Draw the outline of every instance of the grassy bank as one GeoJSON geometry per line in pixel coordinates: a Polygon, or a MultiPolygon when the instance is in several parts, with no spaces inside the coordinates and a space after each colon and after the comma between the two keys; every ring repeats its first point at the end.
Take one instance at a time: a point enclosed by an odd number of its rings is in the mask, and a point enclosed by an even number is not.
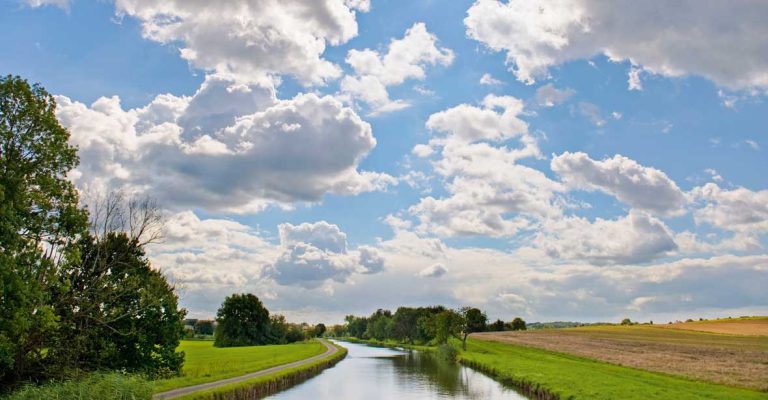
{"type": "Polygon", "coordinates": [[[698,381],[611,364],[571,355],[511,344],[469,339],[467,343],[467,350],[461,353],[461,362],[488,373],[500,380],[513,385],[540,399],[619,399],[636,400],[659,399],[676,399],[680,400],[693,399],[768,399],[768,393],[698,381]]]}
{"type": "Polygon", "coordinates": [[[150,399],[152,395],[152,383],[136,375],[126,375],[118,373],[91,373],[79,379],[60,382],[52,382],[39,386],[30,385],[20,389],[2,399],[6,400],[137,400],[150,399]]]}
{"type": "Polygon", "coordinates": [[[178,388],[225,379],[308,358],[323,353],[326,348],[320,343],[315,341],[282,345],[252,346],[244,347],[215,348],[212,341],[182,341],[178,350],[186,353],[182,376],[156,381],[154,391],[158,393],[178,388]]]}
{"type": "Polygon", "coordinates": [[[347,353],[346,349],[337,345],[333,345],[340,350],[332,355],[305,365],[284,370],[273,374],[252,379],[233,384],[202,391],[176,398],[182,400],[219,400],[242,399],[253,399],[267,396],[289,388],[319,374],[325,369],[334,365],[343,359],[347,353]]]}

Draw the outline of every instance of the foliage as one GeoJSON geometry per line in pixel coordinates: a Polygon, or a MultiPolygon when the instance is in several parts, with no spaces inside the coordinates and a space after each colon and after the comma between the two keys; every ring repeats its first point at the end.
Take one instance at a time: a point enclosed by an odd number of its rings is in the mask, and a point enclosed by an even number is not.
{"type": "Polygon", "coordinates": [[[621,321],[621,325],[632,325],[633,323],[629,318],[625,318],[621,321]]]}
{"type": "Polygon", "coordinates": [[[269,313],[260,300],[254,294],[233,294],[225,299],[217,314],[217,323],[214,346],[223,347],[261,345],[270,343],[270,320],[269,313]]]}
{"type": "Polygon", "coordinates": [[[501,319],[497,319],[496,321],[491,324],[489,324],[488,329],[490,331],[504,331],[505,329],[505,323],[501,319]]]}
{"type": "Polygon", "coordinates": [[[326,326],[322,323],[318,323],[313,329],[313,336],[316,337],[320,337],[324,335],[326,331],[326,326]]]}
{"type": "Polygon", "coordinates": [[[183,318],[186,312],[178,308],[178,299],[173,289],[159,271],[152,269],[138,240],[132,239],[124,232],[110,233],[99,239],[89,235],[79,241],[78,249],[81,259],[71,263],[64,263],[59,272],[64,290],[54,296],[54,303],[61,322],[60,339],[68,345],[50,349],[51,357],[72,368],[97,369],[121,369],[144,372],[151,376],[171,374],[180,371],[185,354],[175,352],[183,332],[183,318]]]}
{"type": "Polygon", "coordinates": [[[151,399],[153,388],[152,383],[137,375],[129,375],[118,373],[92,373],[83,378],[58,382],[51,382],[40,386],[28,385],[6,397],[5,400],[118,400],[128,400],[151,399]]]}
{"type": "Polygon", "coordinates": [[[8,76],[0,79],[0,278],[2,306],[0,310],[0,381],[5,383],[44,374],[46,370],[45,349],[52,347],[58,323],[49,301],[49,289],[55,282],[55,267],[67,250],[65,246],[83,232],[86,226],[86,214],[79,209],[77,192],[65,175],[78,164],[76,148],[68,144],[69,134],[58,122],[55,115],[56,103],[52,96],[38,85],[31,85],[19,77],[8,76]]]}
{"type": "Polygon", "coordinates": [[[454,346],[449,343],[443,343],[438,346],[436,350],[436,354],[443,360],[453,362],[457,360],[458,356],[458,350],[454,346]]]}
{"type": "Polygon", "coordinates": [[[518,317],[515,317],[511,323],[511,325],[510,330],[514,331],[525,330],[527,329],[526,324],[526,323],[522,318],[518,317]]]}
{"type": "Polygon", "coordinates": [[[365,337],[381,340],[391,337],[394,324],[391,312],[388,310],[379,309],[367,319],[367,327],[365,333],[365,337]]]}
{"type": "Polygon", "coordinates": [[[184,355],[176,353],[184,310],[178,309],[176,295],[161,274],[151,268],[144,254],[144,246],[159,237],[162,220],[159,210],[150,199],[126,201],[120,194],[114,194],[86,209],[79,207],[78,193],[66,176],[78,163],[76,148],[68,144],[69,134],[56,120],[56,100],[41,87],[17,77],[0,78],[0,301],[0,381],[5,389],[24,381],[39,381],[66,376],[79,371],[105,368],[141,371],[151,375],[172,373],[180,368],[184,355]]]}
{"type": "Polygon", "coordinates": [[[200,335],[214,335],[214,321],[210,320],[199,320],[194,322],[194,333],[200,335]]]}

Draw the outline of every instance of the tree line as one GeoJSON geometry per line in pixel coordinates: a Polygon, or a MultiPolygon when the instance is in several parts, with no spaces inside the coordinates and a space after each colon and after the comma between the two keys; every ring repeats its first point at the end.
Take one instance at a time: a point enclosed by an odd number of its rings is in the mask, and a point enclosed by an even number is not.
{"type": "Polygon", "coordinates": [[[426,307],[399,307],[393,314],[390,310],[379,309],[367,317],[360,317],[352,315],[345,316],[345,325],[334,325],[329,331],[329,335],[340,337],[352,337],[360,339],[373,339],[381,341],[392,340],[403,343],[416,344],[446,344],[451,337],[458,339],[466,348],[466,339],[470,333],[489,331],[522,330],[526,329],[525,321],[519,317],[508,323],[498,320],[489,324],[485,312],[477,308],[471,307],[464,307],[454,310],[439,305],[426,307]]]}
{"type": "Polygon", "coordinates": [[[8,76],[0,79],[0,382],[5,390],[25,381],[38,382],[53,378],[62,379],[82,371],[107,370],[135,371],[154,377],[178,373],[184,360],[184,354],[175,352],[183,331],[184,309],[179,308],[177,293],[161,273],[150,265],[144,247],[159,238],[162,215],[155,203],[148,199],[132,199],[117,193],[96,197],[87,208],[80,205],[79,193],[65,176],[78,165],[77,149],[69,143],[69,132],[60,125],[55,115],[56,102],[47,91],[18,77],[8,76]]]}

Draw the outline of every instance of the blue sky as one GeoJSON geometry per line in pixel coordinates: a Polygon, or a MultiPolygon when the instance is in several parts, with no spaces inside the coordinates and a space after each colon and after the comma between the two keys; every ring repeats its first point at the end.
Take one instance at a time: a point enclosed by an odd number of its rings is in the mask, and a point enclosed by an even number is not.
{"type": "Polygon", "coordinates": [[[211,316],[223,297],[235,291],[253,291],[275,309],[299,320],[337,320],[345,313],[408,304],[478,305],[494,317],[539,319],[686,318],[691,314],[766,313],[768,297],[754,285],[767,284],[768,181],[767,132],[768,50],[765,4],[746,2],[739,8],[725,9],[716,2],[688,2],[679,8],[572,0],[583,16],[543,0],[533,10],[519,1],[325,2],[291,8],[303,2],[226,2],[222,9],[148,0],[92,1],[32,1],[0,4],[0,22],[8,38],[0,42],[0,73],[20,75],[58,95],[60,118],[81,150],[82,165],[72,178],[83,191],[120,190],[157,197],[168,211],[169,240],[151,250],[154,264],[182,286],[182,303],[196,316],[211,316]],[[347,62],[351,53],[371,48],[383,67],[347,62]],[[148,106],[166,95],[173,107],[162,113],[148,106]],[[383,85],[386,100],[366,98],[376,91],[370,82],[383,85]],[[629,90],[630,71],[640,74],[639,90],[629,90]],[[362,93],[346,86],[355,79],[365,80],[362,93]],[[405,49],[388,64],[385,55],[397,46],[405,49]],[[232,93],[240,93],[263,97],[252,103],[232,93]],[[429,144],[432,154],[420,156],[415,148],[429,144]],[[512,150],[526,148],[532,153],[512,157],[512,150]],[[313,119],[326,122],[309,131],[313,119]],[[483,133],[467,139],[477,125],[483,133]],[[268,49],[260,55],[249,45],[268,49]],[[722,29],[709,28],[716,19],[722,29]]]}

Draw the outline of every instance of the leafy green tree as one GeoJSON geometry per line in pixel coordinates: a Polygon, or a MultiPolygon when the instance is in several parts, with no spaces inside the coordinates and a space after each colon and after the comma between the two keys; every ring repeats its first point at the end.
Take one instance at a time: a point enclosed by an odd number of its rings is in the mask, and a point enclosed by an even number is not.
{"type": "Polygon", "coordinates": [[[625,318],[621,321],[621,325],[632,325],[633,323],[629,318],[625,318]]]}
{"type": "Polygon", "coordinates": [[[388,310],[379,309],[368,318],[365,334],[366,338],[373,338],[379,340],[384,340],[392,336],[393,322],[392,313],[388,310]]]}
{"type": "Polygon", "coordinates": [[[441,344],[447,343],[447,342],[450,337],[454,337],[461,340],[461,336],[460,335],[465,324],[464,319],[462,315],[453,310],[445,310],[434,316],[433,323],[436,343],[441,344]]]}
{"type": "Polygon", "coordinates": [[[419,310],[417,309],[406,307],[399,307],[396,311],[393,318],[393,327],[392,332],[393,338],[399,341],[413,343],[418,333],[418,320],[420,316],[419,310]]]}
{"type": "Polygon", "coordinates": [[[296,324],[289,324],[287,329],[286,336],[286,342],[289,343],[299,342],[305,340],[306,338],[305,332],[301,326],[296,324]]]}
{"type": "Polygon", "coordinates": [[[161,272],[152,268],[139,241],[124,232],[112,232],[100,238],[89,234],[78,242],[79,259],[63,264],[59,272],[63,290],[55,293],[54,302],[60,321],[60,346],[49,349],[52,357],[62,364],[74,368],[93,370],[106,369],[140,371],[152,376],[164,376],[180,372],[185,353],[175,351],[184,332],[183,321],[186,311],[178,308],[178,297],[161,272]]]}
{"type": "Polygon", "coordinates": [[[254,294],[235,294],[227,297],[217,312],[217,325],[215,334],[214,347],[230,347],[239,346],[262,345],[270,343],[270,318],[269,313],[260,300],[254,294]]]}
{"type": "Polygon", "coordinates": [[[344,318],[347,324],[347,330],[349,336],[361,339],[364,338],[365,332],[367,328],[368,323],[367,318],[363,317],[357,317],[352,315],[348,315],[344,318]]]}
{"type": "Polygon", "coordinates": [[[522,330],[526,330],[527,328],[526,323],[522,318],[518,317],[515,317],[511,323],[511,330],[516,331],[522,330]]]}
{"type": "Polygon", "coordinates": [[[504,331],[505,329],[505,323],[501,319],[497,319],[495,322],[489,325],[489,330],[492,331],[504,331]]]}
{"type": "Polygon", "coordinates": [[[56,283],[55,274],[57,264],[67,254],[66,246],[86,229],[86,214],[78,208],[78,195],[71,182],[64,176],[78,164],[76,148],[68,144],[69,134],[58,122],[55,115],[56,104],[52,96],[38,85],[31,85],[20,77],[7,76],[0,79],[0,300],[0,382],[7,383],[46,373],[48,365],[47,357],[58,326],[57,319],[49,302],[49,288],[56,283]]]}
{"type": "Polygon", "coordinates": [[[323,323],[318,323],[313,329],[313,335],[316,337],[320,337],[324,335],[322,334],[325,334],[327,328],[326,327],[323,323]]]}

